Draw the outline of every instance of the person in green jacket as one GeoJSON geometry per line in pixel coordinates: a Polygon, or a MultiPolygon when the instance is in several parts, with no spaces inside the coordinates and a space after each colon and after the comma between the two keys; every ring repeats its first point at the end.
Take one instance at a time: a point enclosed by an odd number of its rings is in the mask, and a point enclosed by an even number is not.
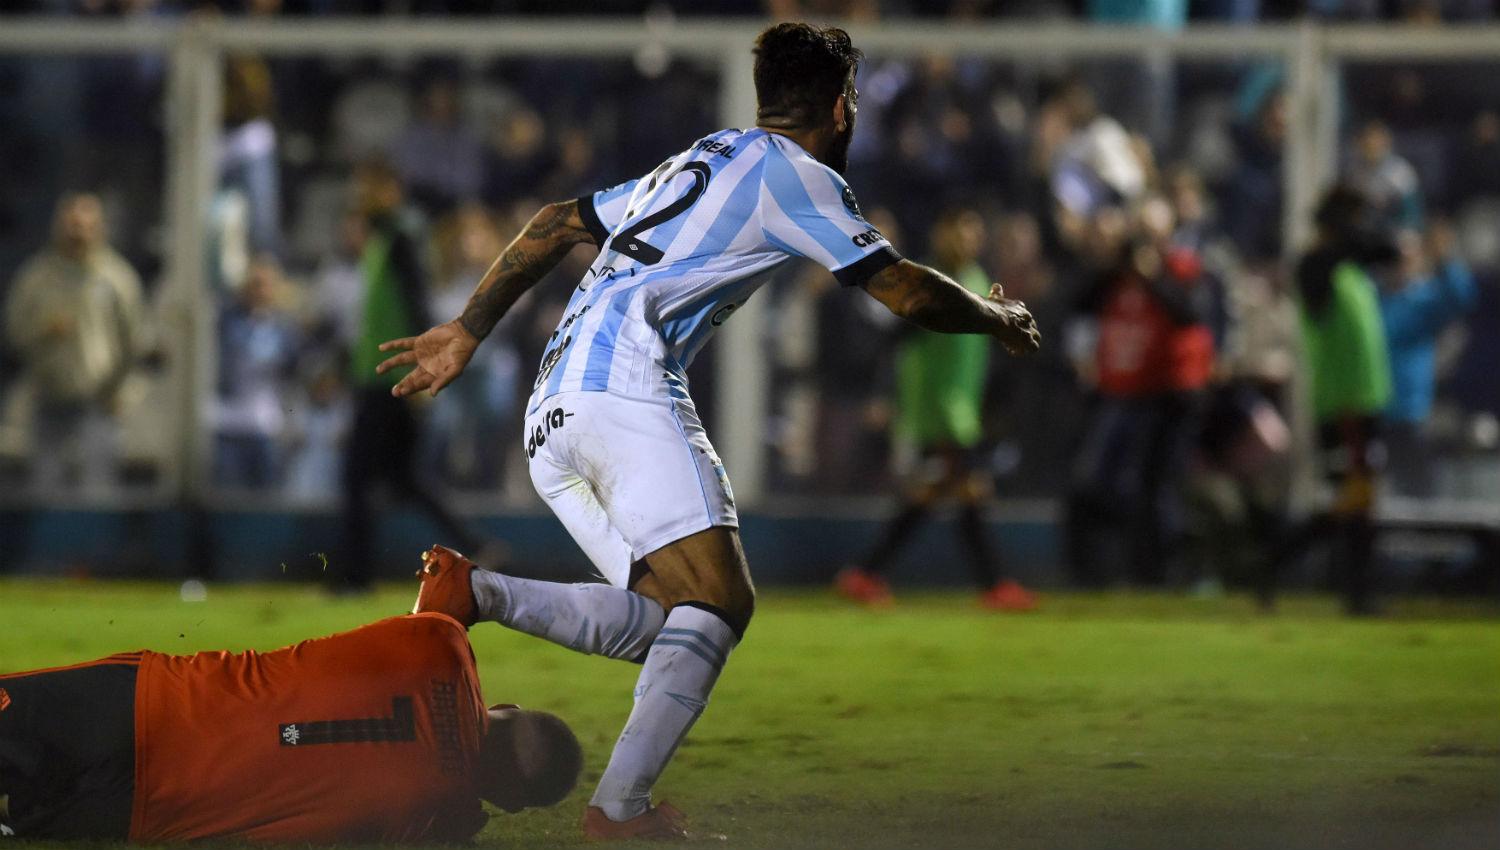
{"type": "MultiPolygon", "coordinates": [[[[982,407],[992,342],[986,336],[937,333],[915,329],[901,341],[897,356],[897,436],[917,450],[917,462],[895,514],[877,544],[860,563],[839,573],[835,588],[843,596],[868,605],[889,605],[893,599],[884,573],[941,499],[957,501],[960,539],[967,549],[982,605],[993,610],[1028,610],[1036,605],[1035,597],[1017,582],[1004,578],[983,527],[982,510],[995,494],[982,449],[982,407]]],[[[985,237],[984,220],[975,210],[960,208],[945,213],[935,224],[931,235],[932,265],[980,296],[991,292],[991,282],[977,262],[985,237]]]]}
{"type": "MultiPolygon", "coordinates": [[[[1282,563],[1320,539],[1330,544],[1333,574],[1342,586],[1349,614],[1373,614],[1372,585],[1375,533],[1372,517],[1384,452],[1378,437],[1378,423],[1392,396],[1392,381],[1378,291],[1365,266],[1395,261],[1395,247],[1374,225],[1370,203],[1355,189],[1338,185],[1326,194],[1316,211],[1317,240],[1296,267],[1304,359],[1325,474],[1335,490],[1334,502],[1291,536],[1277,561],[1282,563]]],[[[1261,591],[1262,603],[1269,606],[1273,599],[1276,569],[1274,565],[1261,591]]]]}
{"type": "Polygon", "coordinates": [[[392,396],[399,375],[377,373],[376,367],[385,357],[378,348],[384,340],[413,336],[429,326],[426,305],[425,239],[416,214],[405,209],[402,182],[392,167],[381,158],[361,162],[354,175],[356,202],[369,227],[360,263],[363,281],[362,305],[351,351],[351,379],[354,385],[354,418],[344,449],[343,489],[343,547],[329,574],[334,592],[361,592],[370,586],[376,564],[371,547],[375,533],[372,497],[378,485],[387,484],[394,495],[423,509],[454,544],[472,551],[483,549],[485,542],[450,512],[418,470],[419,421],[410,400],[392,396]]]}

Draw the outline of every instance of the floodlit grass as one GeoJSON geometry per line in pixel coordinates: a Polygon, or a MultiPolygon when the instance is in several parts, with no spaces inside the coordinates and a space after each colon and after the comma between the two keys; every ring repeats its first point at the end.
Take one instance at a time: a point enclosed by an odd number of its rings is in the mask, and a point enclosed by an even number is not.
{"type": "MultiPolygon", "coordinates": [[[[1341,619],[1332,600],[1293,597],[1275,617],[1257,616],[1243,599],[1208,602],[1163,596],[1056,596],[1034,615],[1000,616],[979,613],[965,594],[908,596],[891,612],[852,610],[823,593],[764,592],[756,621],[725,671],[710,707],[662,781],[658,794],[688,812],[696,828],[728,835],[728,848],[956,848],[1500,848],[1500,623],[1492,606],[1403,602],[1387,620],[1341,619]]],[[[167,585],[0,580],[0,671],[63,664],[139,647],[172,652],[272,647],[362,624],[408,607],[412,589],[391,587],[372,597],[333,601],[304,586],[215,587],[202,603],[184,603],[167,585]]],[[[523,849],[578,845],[577,819],[628,710],[636,666],[578,655],[483,623],[472,632],[488,698],[557,711],[575,726],[589,753],[584,787],[561,808],[493,819],[480,843],[523,849]]]]}

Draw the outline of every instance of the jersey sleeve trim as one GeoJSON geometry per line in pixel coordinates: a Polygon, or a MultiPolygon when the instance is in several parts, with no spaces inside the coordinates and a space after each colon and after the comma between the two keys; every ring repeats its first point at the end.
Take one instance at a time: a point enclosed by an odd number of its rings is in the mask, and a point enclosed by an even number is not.
{"type": "Polygon", "coordinates": [[[832,272],[842,286],[862,285],[875,275],[903,259],[899,253],[889,246],[882,247],[847,266],[832,272]]]}
{"type": "Polygon", "coordinates": [[[609,236],[609,231],[604,226],[595,208],[593,195],[583,195],[576,200],[580,217],[585,227],[594,238],[598,246],[602,247],[609,236]]]}

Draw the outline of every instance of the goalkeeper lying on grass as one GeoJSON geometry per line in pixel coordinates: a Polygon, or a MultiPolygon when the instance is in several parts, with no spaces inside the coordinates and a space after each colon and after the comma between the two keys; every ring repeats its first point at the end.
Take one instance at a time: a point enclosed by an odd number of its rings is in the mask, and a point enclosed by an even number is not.
{"type": "Polygon", "coordinates": [[[467,841],[487,823],[480,798],[508,811],[559,803],[575,786],[583,762],[579,743],[567,725],[553,715],[504,705],[486,710],[466,629],[444,614],[428,613],[383,620],[361,628],[267,653],[211,652],[184,657],[137,651],[69,667],[0,676],[0,832],[25,838],[130,840],[148,843],[227,837],[270,842],[361,843],[467,841]]]}

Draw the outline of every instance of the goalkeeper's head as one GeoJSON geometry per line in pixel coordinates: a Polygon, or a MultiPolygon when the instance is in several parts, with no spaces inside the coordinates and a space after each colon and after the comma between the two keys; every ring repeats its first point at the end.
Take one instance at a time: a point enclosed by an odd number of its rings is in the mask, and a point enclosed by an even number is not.
{"type": "Polygon", "coordinates": [[[512,813],[527,808],[555,805],[566,798],[576,785],[583,765],[582,749],[570,727],[557,716],[545,712],[524,710],[514,706],[502,706],[489,709],[489,722],[481,748],[477,779],[480,796],[504,810],[512,813]]]}

